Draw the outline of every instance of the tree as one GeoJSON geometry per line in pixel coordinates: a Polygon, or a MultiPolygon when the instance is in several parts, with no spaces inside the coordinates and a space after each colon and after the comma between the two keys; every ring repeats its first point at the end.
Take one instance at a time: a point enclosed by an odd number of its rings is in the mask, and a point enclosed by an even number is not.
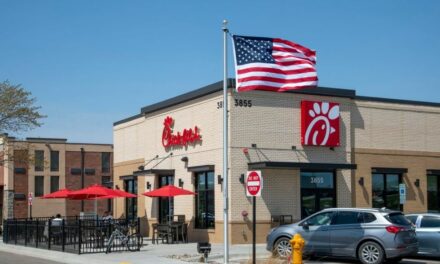
{"type": "Polygon", "coordinates": [[[39,113],[40,107],[35,105],[36,99],[32,97],[30,92],[25,90],[21,85],[12,85],[7,81],[0,83],[0,133],[4,134],[5,133],[12,132],[27,131],[33,128],[41,126],[42,124],[40,120],[46,116],[39,113]]]}
{"type": "Polygon", "coordinates": [[[47,117],[39,113],[40,107],[35,105],[36,99],[32,97],[31,93],[19,85],[10,84],[7,80],[3,82],[0,82],[0,166],[5,165],[7,161],[18,160],[29,162],[30,159],[27,154],[29,147],[27,146],[16,146],[14,147],[27,151],[16,153],[23,153],[14,157],[13,152],[9,153],[5,153],[8,142],[8,138],[7,133],[28,131],[29,130],[42,125],[40,120],[47,117]]]}

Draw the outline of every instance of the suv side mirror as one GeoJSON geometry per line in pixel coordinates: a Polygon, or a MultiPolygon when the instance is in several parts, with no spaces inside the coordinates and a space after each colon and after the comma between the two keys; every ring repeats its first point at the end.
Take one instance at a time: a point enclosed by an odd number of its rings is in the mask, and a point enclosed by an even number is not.
{"type": "Polygon", "coordinates": [[[309,223],[308,222],[304,222],[302,225],[303,229],[305,230],[309,230],[309,223]]]}

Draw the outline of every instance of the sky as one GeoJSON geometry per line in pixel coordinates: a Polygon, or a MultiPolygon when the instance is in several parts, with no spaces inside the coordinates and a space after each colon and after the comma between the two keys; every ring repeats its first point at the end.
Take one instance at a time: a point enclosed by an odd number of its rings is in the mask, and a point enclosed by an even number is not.
{"type": "MultiPolygon", "coordinates": [[[[356,90],[357,95],[436,102],[440,103],[440,0],[414,0],[358,0],[297,0],[183,1],[179,0],[157,1],[132,0],[128,1],[104,0],[0,0],[0,82],[7,80],[13,84],[19,84],[32,93],[46,118],[40,128],[14,135],[22,138],[27,137],[67,138],[69,142],[112,143],[113,123],[139,113],[141,108],[221,80],[223,76],[223,44],[222,21],[227,18],[230,34],[281,38],[293,41],[317,51],[317,68],[320,86],[356,90]]],[[[232,51],[229,49],[229,77],[234,78],[232,51]]]]}

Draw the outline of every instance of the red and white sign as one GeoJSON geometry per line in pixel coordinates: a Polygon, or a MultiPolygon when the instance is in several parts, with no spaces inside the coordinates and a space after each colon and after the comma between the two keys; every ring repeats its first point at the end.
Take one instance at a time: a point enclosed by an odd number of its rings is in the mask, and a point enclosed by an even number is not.
{"type": "Polygon", "coordinates": [[[333,147],[340,145],[340,114],[339,103],[311,101],[301,101],[301,141],[302,145],[321,146],[333,147]]]}
{"type": "Polygon", "coordinates": [[[263,179],[261,175],[261,171],[249,171],[247,172],[246,185],[246,195],[249,196],[261,196],[261,192],[263,188],[263,179]]]}
{"type": "Polygon", "coordinates": [[[29,192],[28,195],[28,205],[30,205],[31,207],[33,199],[33,195],[32,192],[29,192]]]}
{"type": "Polygon", "coordinates": [[[181,132],[177,132],[177,134],[173,134],[173,130],[174,122],[173,117],[167,116],[164,121],[164,126],[162,136],[162,143],[165,148],[176,146],[186,146],[189,144],[193,144],[197,142],[202,140],[200,133],[199,135],[200,130],[196,125],[193,130],[192,128],[189,129],[185,129],[181,132]]]}

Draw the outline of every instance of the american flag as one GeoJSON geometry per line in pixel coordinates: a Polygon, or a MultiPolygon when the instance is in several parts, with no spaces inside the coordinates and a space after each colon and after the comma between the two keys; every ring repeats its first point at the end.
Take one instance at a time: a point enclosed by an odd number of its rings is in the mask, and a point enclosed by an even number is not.
{"type": "Polygon", "coordinates": [[[236,87],[237,91],[259,90],[276,91],[296,90],[308,87],[317,86],[318,79],[315,67],[316,61],[316,52],[293,42],[277,38],[270,38],[239,36],[233,35],[236,72],[236,87]]]}

